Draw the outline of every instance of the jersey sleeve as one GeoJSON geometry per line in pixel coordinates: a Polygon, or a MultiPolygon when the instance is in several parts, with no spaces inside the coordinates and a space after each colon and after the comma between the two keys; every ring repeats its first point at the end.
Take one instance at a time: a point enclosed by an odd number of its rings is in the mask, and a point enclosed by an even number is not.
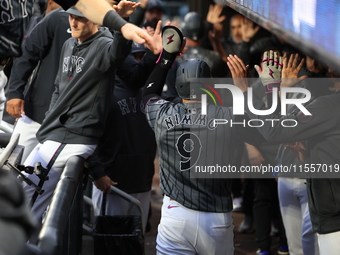
{"type": "Polygon", "coordinates": [[[123,36],[121,32],[115,31],[114,36],[114,41],[110,49],[109,53],[111,57],[111,62],[116,65],[120,65],[125,59],[129,54],[131,50],[131,47],[132,41],[128,40],[126,40],[123,36]]]}
{"type": "Polygon", "coordinates": [[[94,61],[96,64],[98,69],[102,72],[106,72],[110,66],[114,65],[115,66],[121,65],[130,52],[131,50],[131,45],[132,41],[126,40],[120,32],[114,30],[113,39],[105,39],[108,40],[104,43],[98,44],[98,46],[97,51],[101,53],[97,55],[95,60],[94,61]]]}
{"type": "Polygon", "coordinates": [[[132,54],[129,54],[122,64],[118,65],[117,72],[118,77],[122,80],[129,86],[134,86],[131,88],[137,89],[143,87],[148,78],[156,65],[156,61],[158,56],[153,54],[150,50],[146,49],[146,53],[142,59],[139,64],[132,54]]]}
{"type": "Polygon", "coordinates": [[[158,113],[165,103],[167,103],[169,102],[165,100],[158,96],[156,96],[151,98],[150,98],[146,104],[145,111],[146,117],[150,127],[155,131],[155,124],[157,120],[158,113]]]}

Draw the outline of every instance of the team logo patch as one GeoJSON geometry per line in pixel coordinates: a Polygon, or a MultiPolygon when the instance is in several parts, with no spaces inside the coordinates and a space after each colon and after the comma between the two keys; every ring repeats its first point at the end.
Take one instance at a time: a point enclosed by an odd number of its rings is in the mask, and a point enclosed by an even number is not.
{"type": "Polygon", "coordinates": [[[167,44],[169,44],[173,42],[174,40],[173,41],[174,34],[170,36],[167,38],[169,40],[167,44]]]}
{"type": "Polygon", "coordinates": [[[197,109],[195,108],[189,108],[188,111],[189,114],[197,114],[197,109]]]}
{"type": "Polygon", "coordinates": [[[300,123],[306,123],[310,122],[313,118],[313,111],[310,109],[307,110],[312,114],[310,115],[306,115],[300,111],[299,112],[296,116],[296,120],[300,123]]]}
{"type": "Polygon", "coordinates": [[[269,71],[269,75],[274,79],[273,74],[274,72],[269,68],[268,67],[269,71]]]}

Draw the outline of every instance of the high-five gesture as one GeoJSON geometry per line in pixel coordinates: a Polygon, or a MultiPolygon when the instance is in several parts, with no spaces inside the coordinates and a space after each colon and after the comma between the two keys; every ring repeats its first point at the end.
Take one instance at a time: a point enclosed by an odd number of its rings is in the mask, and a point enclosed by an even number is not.
{"type": "Polygon", "coordinates": [[[266,51],[263,56],[262,65],[262,69],[260,66],[256,65],[254,66],[258,74],[261,81],[264,86],[270,87],[274,85],[279,85],[281,81],[282,61],[282,57],[279,57],[277,52],[275,52],[271,50],[272,51],[266,51]]]}
{"type": "Polygon", "coordinates": [[[298,64],[299,55],[297,54],[291,54],[288,61],[287,55],[286,57],[286,53],[283,58],[283,63],[282,76],[281,87],[291,87],[295,85],[301,81],[309,76],[305,75],[300,77],[298,77],[298,73],[299,73],[303,66],[305,61],[304,58],[298,64]]]}
{"type": "Polygon", "coordinates": [[[206,18],[207,22],[214,24],[218,23],[218,24],[222,22],[226,19],[226,16],[220,16],[223,10],[223,6],[216,4],[215,5],[211,5],[209,6],[209,10],[206,18]]]}
{"type": "Polygon", "coordinates": [[[129,1],[123,0],[124,1],[120,1],[118,5],[113,5],[113,8],[121,17],[126,18],[130,16],[135,10],[139,5],[140,7],[140,3],[137,3],[129,1]]]}
{"type": "Polygon", "coordinates": [[[233,80],[234,80],[234,85],[241,89],[243,93],[244,92],[247,91],[248,87],[248,83],[247,79],[248,75],[248,67],[250,66],[246,66],[244,63],[238,56],[234,55],[229,55],[227,64],[231,72],[233,80]]]}
{"type": "MultiPolygon", "coordinates": [[[[147,42],[145,43],[145,47],[149,48],[155,55],[160,53],[161,52],[163,48],[162,41],[162,37],[161,30],[162,22],[160,19],[157,24],[156,29],[154,30],[150,27],[149,27],[145,30],[148,32],[152,39],[154,44],[154,46],[151,50],[151,47],[149,47],[149,43],[147,42]]],[[[165,24],[170,26],[170,22],[169,22],[165,24]]]]}

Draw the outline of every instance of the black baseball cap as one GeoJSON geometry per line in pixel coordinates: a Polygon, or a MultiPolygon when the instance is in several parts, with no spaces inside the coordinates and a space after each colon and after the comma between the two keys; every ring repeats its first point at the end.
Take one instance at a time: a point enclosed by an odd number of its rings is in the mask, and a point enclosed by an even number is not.
{"type": "Polygon", "coordinates": [[[140,44],[133,41],[132,44],[131,49],[131,53],[144,52],[146,51],[145,48],[144,44],[140,44]]]}

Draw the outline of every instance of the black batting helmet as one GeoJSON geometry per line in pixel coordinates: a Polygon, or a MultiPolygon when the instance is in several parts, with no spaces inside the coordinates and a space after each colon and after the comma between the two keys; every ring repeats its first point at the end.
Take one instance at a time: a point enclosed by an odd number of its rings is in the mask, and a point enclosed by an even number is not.
{"type": "Polygon", "coordinates": [[[190,12],[185,15],[184,20],[181,27],[183,34],[185,37],[195,41],[202,39],[204,35],[205,30],[203,21],[202,16],[202,15],[196,12],[190,12]]]}
{"type": "Polygon", "coordinates": [[[200,91],[199,87],[195,86],[195,84],[190,84],[190,79],[197,78],[211,78],[211,72],[210,68],[207,63],[202,60],[198,59],[189,59],[184,62],[179,66],[177,70],[175,86],[178,94],[181,98],[186,99],[197,99],[201,91],[200,91]]]}

